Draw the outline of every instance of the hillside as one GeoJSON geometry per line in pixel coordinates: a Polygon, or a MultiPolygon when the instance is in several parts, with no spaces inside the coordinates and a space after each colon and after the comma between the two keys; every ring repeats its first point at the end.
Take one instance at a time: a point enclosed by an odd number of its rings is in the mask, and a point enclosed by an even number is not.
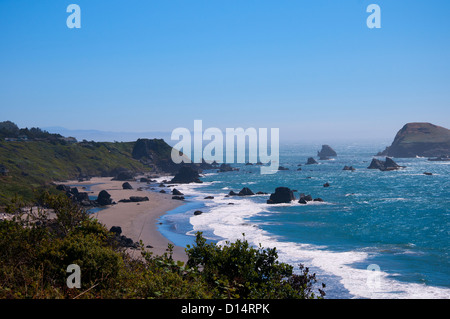
{"type": "Polygon", "coordinates": [[[120,168],[136,172],[143,172],[153,170],[150,166],[142,163],[131,156],[135,142],[123,143],[96,142],[66,143],[62,141],[18,141],[12,142],[0,141],[0,205],[4,204],[6,200],[16,194],[20,195],[27,199],[32,197],[33,189],[49,185],[51,181],[74,179],[85,176],[113,176],[120,168]]]}
{"type": "Polygon", "coordinates": [[[450,155],[450,130],[430,123],[408,123],[397,133],[392,144],[383,151],[377,154],[381,156],[402,157],[412,157],[421,156],[430,157],[450,155]]]}

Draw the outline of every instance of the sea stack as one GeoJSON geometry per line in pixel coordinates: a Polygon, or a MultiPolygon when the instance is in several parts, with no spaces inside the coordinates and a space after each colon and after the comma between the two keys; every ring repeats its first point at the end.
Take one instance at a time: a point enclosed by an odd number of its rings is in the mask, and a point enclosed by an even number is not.
{"type": "Polygon", "coordinates": [[[328,145],[322,145],[322,147],[321,151],[318,152],[319,159],[322,160],[327,160],[331,157],[336,157],[337,155],[337,153],[328,145]]]}
{"type": "Polygon", "coordinates": [[[267,204],[289,203],[294,200],[295,200],[295,197],[292,190],[286,187],[277,187],[274,193],[271,194],[269,200],[267,200],[267,204]]]}
{"type": "Polygon", "coordinates": [[[369,169],[378,169],[382,171],[388,171],[397,170],[401,168],[403,168],[406,166],[401,166],[396,163],[390,158],[386,157],[385,161],[379,160],[374,158],[368,168],[369,169]]]}

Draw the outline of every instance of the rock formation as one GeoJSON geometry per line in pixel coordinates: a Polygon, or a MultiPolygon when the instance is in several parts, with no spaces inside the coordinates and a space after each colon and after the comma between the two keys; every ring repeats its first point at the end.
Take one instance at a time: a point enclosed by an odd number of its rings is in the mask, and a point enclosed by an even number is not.
{"type": "Polygon", "coordinates": [[[98,205],[102,206],[111,205],[112,203],[111,196],[107,191],[103,190],[99,193],[97,200],[98,205]]]}
{"type": "Polygon", "coordinates": [[[309,157],[306,163],[306,165],[318,164],[318,163],[313,157],[309,157]]]}
{"type": "Polygon", "coordinates": [[[138,202],[149,201],[149,198],[147,196],[143,197],[137,196],[133,196],[129,197],[129,199],[123,199],[118,201],[121,202],[128,203],[131,202],[138,202]]]}
{"type": "Polygon", "coordinates": [[[271,194],[269,200],[267,200],[267,204],[289,203],[294,200],[295,200],[295,197],[291,189],[290,189],[286,187],[277,187],[274,193],[271,194]]]}
{"type": "Polygon", "coordinates": [[[319,155],[320,160],[326,160],[330,158],[328,157],[336,157],[337,155],[337,153],[328,145],[322,145],[322,147],[321,151],[318,152],[318,157],[319,155]]]}
{"type": "Polygon", "coordinates": [[[175,188],[172,190],[172,194],[177,196],[181,196],[184,195],[184,194],[175,188]]]}
{"type": "Polygon", "coordinates": [[[190,167],[184,166],[183,165],[171,181],[171,183],[201,183],[200,179],[198,178],[200,177],[198,171],[190,167]]]}
{"type": "Polygon", "coordinates": [[[255,195],[249,188],[245,187],[238,193],[238,196],[248,196],[255,195]]]}
{"type": "Polygon", "coordinates": [[[133,188],[129,182],[126,182],[122,184],[122,187],[125,191],[125,189],[128,190],[133,189],[133,188]]]}
{"type": "Polygon", "coordinates": [[[387,157],[386,157],[385,161],[379,160],[374,158],[368,168],[369,169],[378,169],[382,171],[387,171],[396,170],[402,168],[406,167],[405,166],[401,166],[394,162],[391,158],[387,157]]]}
{"type": "Polygon", "coordinates": [[[237,168],[233,168],[230,164],[222,163],[219,168],[219,172],[226,172],[235,171],[239,171],[239,169],[237,168]]]}
{"type": "Polygon", "coordinates": [[[387,156],[405,158],[420,156],[430,157],[445,156],[450,156],[450,130],[443,127],[437,126],[430,123],[408,123],[397,133],[392,144],[383,151],[377,154],[379,156],[387,156]]]}

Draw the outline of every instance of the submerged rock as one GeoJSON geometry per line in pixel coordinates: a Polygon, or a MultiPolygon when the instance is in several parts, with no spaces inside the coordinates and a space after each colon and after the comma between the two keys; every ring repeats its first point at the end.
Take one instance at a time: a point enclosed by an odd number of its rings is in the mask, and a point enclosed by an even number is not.
{"type": "Polygon", "coordinates": [[[235,171],[239,171],[239,169],[237,168],[232,168],[230,164],[222,163],[219,168],[219,172],[226,172],[235,171]]]}
{"type": "Polygon", "coordinates": [[[428,158],[428,161],[450,161],[450,156],[439,156],[435,158],[428,158]]]}

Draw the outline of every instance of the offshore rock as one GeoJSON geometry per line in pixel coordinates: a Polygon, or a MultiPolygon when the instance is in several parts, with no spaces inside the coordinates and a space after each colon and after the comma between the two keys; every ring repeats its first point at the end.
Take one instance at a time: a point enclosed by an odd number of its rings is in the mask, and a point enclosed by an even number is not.
{"type": "Polygon", "coordinates": [[[289,203],[294,200],[295,200],[295,197],[291,189],[290,189],[286,187],[277,187],[274,193],[271,194],[269,200],[267,200],[267,204],[289,203]]]}

